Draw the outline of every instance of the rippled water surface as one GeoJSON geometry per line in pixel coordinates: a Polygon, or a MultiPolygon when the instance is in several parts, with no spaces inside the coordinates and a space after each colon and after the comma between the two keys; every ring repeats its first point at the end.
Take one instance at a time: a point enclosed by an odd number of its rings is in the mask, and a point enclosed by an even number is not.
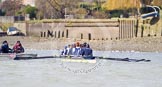
{"type": "MultiPolygon", "coordinates": [[[[109,57],[122,58],[143,59],[148,59],[152,61],[150,62],[125,62],[121,61],[101,60],[97,60],[97,63],[93,64],[87,63],[76,63],[62,62],[61,59],[48,59],[26,60],[21,60],[17,61],[13,60],[5,60],[0,61],[0,87],[77,87],[130,87],[161,87],[162,85],[162,53],[156,53],[128,52],[94,52],[94,55],[97,56],[109,57]]],[[[60,51],[51,51],[53,50],[46,51],[28,50],[27,53],[37,53],[39,57],[40,56],[53,55],[58,55],[60,51]]]]}

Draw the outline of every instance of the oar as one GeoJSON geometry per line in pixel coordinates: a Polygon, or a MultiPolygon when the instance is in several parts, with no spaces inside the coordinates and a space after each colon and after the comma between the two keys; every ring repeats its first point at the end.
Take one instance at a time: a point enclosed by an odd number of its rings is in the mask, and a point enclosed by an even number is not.
{"type": "Polygon", "coordinates": [[[13,59],[16,60],[22,60],[35,59],[40,59],[53,58],[57,58],[54,56],[44,56],[40,57],[17,57],[13,59]]]}
{"type": "Polygon", "coordinates": [[[97,57],[97,58],[106,60],[110,60],[121,61],[134,62],[138,62],[142,61],[146,62],[150,62],[152,60],[140,59],[136,59],[124,58],[112,58],[106,57],[108,58],[104,57],[106,58],[102,57],[97,57]]]}

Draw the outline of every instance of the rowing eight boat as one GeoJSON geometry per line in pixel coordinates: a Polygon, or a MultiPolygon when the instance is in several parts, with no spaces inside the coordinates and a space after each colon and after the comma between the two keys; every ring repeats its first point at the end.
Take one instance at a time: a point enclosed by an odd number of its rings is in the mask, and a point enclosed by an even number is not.
{"type": "Polygon", "coordinates": [[[141,59],[137,59],[123,58],[112,58],[106,57],[108,58],[100,57],[95,56],[97,57],[83,57],[69,56],[46,56],[38,57],[37,54],[16,54],[12,53],[8,54],[2,54],[1,52],[0,56],[0,60],[12,59],[13,60],[22,60],[37,59],[43,59],[52,58],[61,59],[61,61],[66,62],[74,62],[89,63],[96,63],[96,59],[109,60],[119,61],[134,62],[141,62],[141,61],[145,62],[149,62],[152,60],[141,59]]]}

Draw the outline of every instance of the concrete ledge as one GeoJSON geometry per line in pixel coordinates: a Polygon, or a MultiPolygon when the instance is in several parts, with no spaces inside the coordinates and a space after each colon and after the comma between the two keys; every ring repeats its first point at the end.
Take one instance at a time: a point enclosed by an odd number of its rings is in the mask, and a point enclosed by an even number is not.
{"type": "Polygon", "coordinates": [[[27,21],[27,23],[111,23],[118,22],[118,19],[46,19],[42,20],[37,20],[31,21],[27,21]]]}

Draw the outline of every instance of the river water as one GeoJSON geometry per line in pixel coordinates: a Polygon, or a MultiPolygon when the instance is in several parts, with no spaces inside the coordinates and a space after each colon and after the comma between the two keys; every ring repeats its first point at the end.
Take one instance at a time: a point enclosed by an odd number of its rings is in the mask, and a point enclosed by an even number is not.
{"type": "MultiPolygon", "coordinates": [[[[59,59],[47,59],[27,60],[18,60],[20,61],[12,60],[5,60],[0,61],[0,87],[77,87],[130,87],[161,87],[162,85],[162,53],[154,52],[151,53],[147,52],[120,52],[116,51],[112,52],[105,52],[97,51],[93,54],[97,56],[109,57],[126,58],[126,57],[134,59],[148,59],[152,61],[150,62],[127,62],[121,61],[101,60],[97,60],[97,62],[93,64],[87,63],[75,63],[63,62],[59,59]]],[[[41,50],[27,50],[26,53],[37,53],[39,57],[40,56],[53,55],[58,55],[60,51],[46,50],[47,51],[41,50]]]]}

